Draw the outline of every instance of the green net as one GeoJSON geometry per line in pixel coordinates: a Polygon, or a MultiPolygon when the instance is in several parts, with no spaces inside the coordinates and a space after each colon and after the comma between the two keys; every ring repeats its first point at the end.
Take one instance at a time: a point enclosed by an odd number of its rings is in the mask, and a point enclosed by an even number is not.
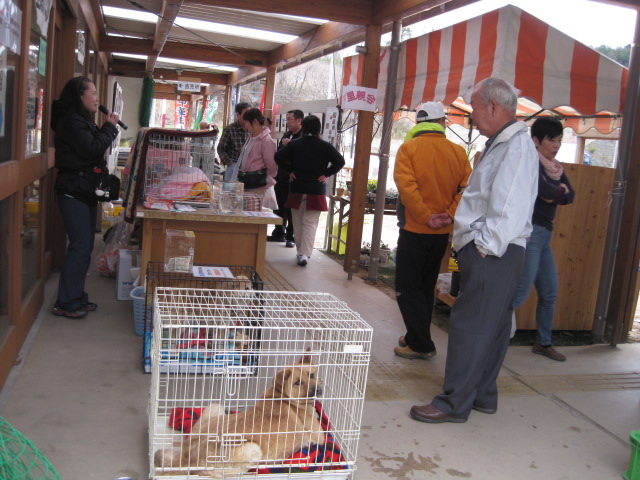
{"type": "Polygon", "coordinates": [[[36,446],[4,419],[0,416],[0,479],[7,480],[27,480],[44,479],[61,480],[61,478],[49,461],[43,456],[36,446]]]}

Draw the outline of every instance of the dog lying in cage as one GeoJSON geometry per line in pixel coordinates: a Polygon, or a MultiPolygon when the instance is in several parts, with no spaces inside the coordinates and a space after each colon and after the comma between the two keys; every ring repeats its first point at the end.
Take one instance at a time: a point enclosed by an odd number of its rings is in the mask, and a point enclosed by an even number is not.
{"type": "Polygon", "coordinates": [[[203,411],[199,420],[194,424],[189,437],[177,448],[157,450],[154,456],[154,466],[159,467],[173,467],[167,474],[195,474],[217,478],[245,472],[260,462],[283,462],[295,452],[312,444],[324,445],[326,437],[314,407],[314,401],[322,392],[317,376],[317,367],[313,365],[310,355],[305,355],[293,366],[279,371],[275,376],[273,386],[266,391],[254,407],[241,412],[227,414],[219,404],[212,404],[203,411]],[[174,468],[181,470],[175,473],[174,468]]]}

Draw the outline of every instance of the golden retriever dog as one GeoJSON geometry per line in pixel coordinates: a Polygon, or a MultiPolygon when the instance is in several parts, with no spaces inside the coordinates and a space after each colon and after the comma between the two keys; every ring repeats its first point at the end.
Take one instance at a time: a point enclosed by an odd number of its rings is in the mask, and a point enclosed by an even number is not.
{"type": "MultiPolygon", "coordinates": [[[[220,405],[212,404],[204,410],[199,420],[194,424],[189,437],[181,444],[181,449],[165,449],[155,452],[154,463],[156,467],[176,467],[194,474],[218,478],[246,472],[260,462],[266,463],[281,462],[288,458],[296,451],[313,444],[325,445],[325,433],[320,424],[314,405],[315,398],[322,393],[317,377],[317,367],[312,364],[310,355],[306,355],[295,364],[276,373],[272,387],[268,389],[254,407],[238,413],[226,414],[220,405]]],[[[180,474],[173,470],[166,474],[180,474]]]]}

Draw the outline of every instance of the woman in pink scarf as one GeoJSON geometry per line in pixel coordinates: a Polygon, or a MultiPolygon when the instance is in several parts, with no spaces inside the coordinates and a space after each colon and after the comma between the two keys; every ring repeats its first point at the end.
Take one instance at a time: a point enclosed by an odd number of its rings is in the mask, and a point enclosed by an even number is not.
{"type": "Polygon", "coordinates": [[[539,117],[531,127],[531,135],[538,151],[539,159],[538,197],[535,202],[532,220],[533,230],[527,241],[525,263],[522,276],[516,290],[513,302],[514,310],[525,302],[533,285],[535,285],[538,296],[536,312],[537,336],[532,352],[557,361],[565,361],[566,357],[552,346],[552,326],[558,289],[558,277],[554,257],[550,244],[557,205],[566,205],[574,200],[574,192],[561,164],[555,157],[561,145],[563,134],[563,127],[560,121],[551,117],[539,117]]]}

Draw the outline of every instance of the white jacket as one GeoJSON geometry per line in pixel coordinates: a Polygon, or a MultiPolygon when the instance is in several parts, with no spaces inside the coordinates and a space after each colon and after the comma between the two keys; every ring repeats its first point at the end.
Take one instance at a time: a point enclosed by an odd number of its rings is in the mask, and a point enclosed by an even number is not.
{"type": "Polygon", "coordinates": [[[527,125],[523,122],[516,122],[503,130],[481,157],[472,172],[455,215],[454,224],[453,246],[458,251],[472,240],[481,252],[500,257],[504,254],[510,243],[526,247],[526,241],[532,230],[531,219],[535,200],[538,193],[538,155],[533,142],[527,132],[527,125]]]}

